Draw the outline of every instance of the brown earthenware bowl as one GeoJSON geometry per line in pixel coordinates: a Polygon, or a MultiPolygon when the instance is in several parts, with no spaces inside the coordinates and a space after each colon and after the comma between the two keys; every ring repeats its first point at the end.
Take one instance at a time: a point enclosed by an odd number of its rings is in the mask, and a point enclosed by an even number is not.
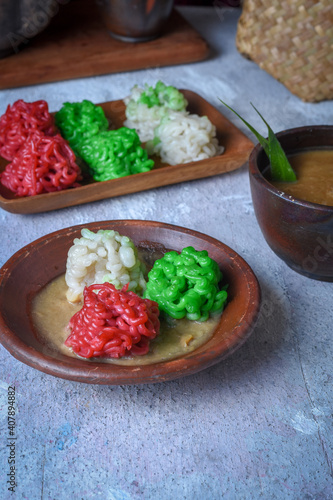
{"type": "Polygon", "coordinates": [[[177,378],[197,372],[214,364],[227,357],[245,342],[255,326],[260,306],[260,290],[258,282],[251,268],[236,252],[217,240],[208,236],[185,228],[157,222],[128,220],[124,221],[118,220],[89,223],[64,229],[45,236],[31,243],[13,255],[1,269],[0,280],[0,342],[17,359],[43,372],[66,379],[94,384],[124,385],[160,382],[177,378]],[[84,226],[95,232],[99,229],[113,229],[131,238],[136,246],[164,252],[167,248],[179,251],[190,245],[199,250],[207,250],[210,257],[217,261],[223,273],[225,282],[229,284],[228,293],[228,302],[213,336],[204,345],[180,358],[169,361],[147,365],[125,366],[85,360],[68,356],[48,347],[37,338],[31,315],[31,304],[34,297],[47,283],[65,272],[67,253],[75,238],[81,236],[81,230],[84,226]]]}
{"type": "MultiPolygon", "coordinates": [[[[325,281],[333,281],[333,207],[309,202],[294,198],[278,190],[262,175],[268,164],[268,159],[262,147],[258,144],[251,153],[249,160],[250,183],[253,203],[256,216],[261,229],[268,244],[275,253],[291,268],[297,272],[310,278],[325,281]]],[[[333,126],[326,126],[309,126],[291,129],[280,132],[277,136],[285,152],[291,154],[309,149],[328,147],[333,148],[333,126]]]]}

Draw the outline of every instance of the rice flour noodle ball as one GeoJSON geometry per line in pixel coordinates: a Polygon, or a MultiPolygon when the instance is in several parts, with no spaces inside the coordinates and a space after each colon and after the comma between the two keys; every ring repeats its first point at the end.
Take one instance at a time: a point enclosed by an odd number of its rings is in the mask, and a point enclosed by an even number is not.
{"type": "Polygon", "coordinates": [[[168,114],[170,110],[174,111],[185,112],[188,102],[180,91],[174,87],[165,85],[162,81],[158,81],[155,87],[145,85],[144,89],[138,87],[137,85],[132,88],[130,95],[123,100],[126,106],[126,120],[123,124],[129,128],[134,128],[137,132],[140,138],[141,142],[146,142],[154,138],[154,130],[160,123],[162,118],[168,114]]]}
{"type": "Polygon", "coordinates": [[[160,125],[156,128],[154,140],[147,143],[147,149],[150,154],[154,153],[159,155],[163,162],[172,165],[182,164],[209,158],[223,153],[224,148],[218,144],[216,136],[216,128],[206,116],[199,116],[194,114],[175,112],[171,112],[163,118],[160,125]]]}
{"type": "Polygon", "coordinates": [[[109,123],[102,108],[87,100],[83,100],[82,102],[77,102],[71,103],[67,102],[63,104],[62,108],[56,113],[55,118],[56,123],[61,132],[62,136],[68,141],[75,154],[81,156],[82,147],[85,141],[108,129],[109,123]]]}
{"type": "Polygon", "coordinates": [[[56,134],[56,129],[53,116],[49,113],[47,101],[41,100],[29,103],[19,98],[13,105],[8,105],[5,114],[0,117],[0,155],[8,161],[12,161],[31,133],[39,131],[48,136],[52,136],[56,134]]]}
{"type": "Polygon", "coordinates": [[[74,243],[68,253],[65,278],[68,289],[66,296],[69,302],[77,302],[82,300],[84,287],[94,284],[101,284],[105,282],[112,283],[118,290],[128,284],[128,290],[135,292],[139,295],[142,294],[146,287],[146,282],[144,276],[144,264],[139,260],[137,250],[133,242],[129,237],[120,235],[117,231],[111,230],[100,230],[95,233],[84,227],[81,232],[82,238],[74,238],[74,243]]]}

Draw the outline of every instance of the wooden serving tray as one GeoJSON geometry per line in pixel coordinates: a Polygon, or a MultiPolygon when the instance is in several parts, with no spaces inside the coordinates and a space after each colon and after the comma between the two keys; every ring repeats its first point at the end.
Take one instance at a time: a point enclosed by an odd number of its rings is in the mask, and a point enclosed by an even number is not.
{"type": "Polygon", "coordinates": [[[142,43],[127,43],[112,38],[104,25],[96,2],[92,0],[79,0],[60,6],[60,12],[51,20],[51,24],[41,33],[34,38],[28,41],[21,51],[17,53],[0,60],[0,89],[17,87],[39,83],[51,82],[142,69],[155,69],[161,66],[173,65],[199,61],[208,57],[210,50],[208,44],[178,12],[174,10],[160,37],[154,40],[142,43]]]}
{"type": "MultiPolygon", "coordinates": [[[[102,182],[96,182],[92,181],[80,187],[23,198],[15,197],[13,193],[0,184],[0,207],[10,212],[23,214],[44,212],[141,191],[191,180],[217,175],[234,170],[242,166],[247,161],[254,144],[239,129],[228,120],[215,108],[197,94],[189,90],[181,90],[189,103],[187,110],[201,116],[206,115],[216,127],[218,142],[226,148],[223,154],[209,159],[173,166],[162,163],[159,159],[155,158],[155,167],[151,171],[102,182]]],[[[106,116],[113,124],[115,128],[121,127],[125,119],[125,106],[123,99],[99,104],[104,110],[106,116]]],[[[0,171],[4,170],[8,162],[0,157],[0,171]]]]}

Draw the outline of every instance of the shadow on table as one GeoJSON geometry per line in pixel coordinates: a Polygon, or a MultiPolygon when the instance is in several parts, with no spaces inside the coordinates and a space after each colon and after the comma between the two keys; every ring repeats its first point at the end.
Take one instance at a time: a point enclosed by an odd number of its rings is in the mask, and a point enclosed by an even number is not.
{"type": "MultiPolygon", "coordinates": [[[[283,355],[282,352],[284,348],[290,341],[288,330],[288,324],[290,320],[289,309],[290,307],[288,299],[284,293],[277,290],[273,290],[269,284],[261,281],[262,301],[259,317],[256,325],[250,338],[235,352],[231,356],[211,367],[196,374],[177,380],[169,382],[169,384],[181,384],[184,388],[198,384],[202,385],[205,384],[211,388],[215,385],[219,392],[224,384],[237,384],[248,383],[250,377],[254,376],[261,383],[260,379],[264,380],[267,369],[269,372],[271,363],[275,366],[278,358],[278,363],[283,355]]],[[[163,384],[160,384],[160,388],[163,392],[163,384]]]]}
{"type": "MultiPolygon", "coordinates": [[[[209,368],[192,375],[183,377],[169,382],[132,386],[123,386],[121,390],[135,395],[136,404],[140,404],[141,396],[144,401],[147,397],[147,393],[157,394],[161,397],[171,393],[176,400],[183,395],[185,391],[193,394],[198,390],[201,394],[205,391],[212,392],[216,391],[219,395],[223,395],[223,387],[229,390],[231,386],[235,388],[250,384],[260,387],[274,372],[282,370],[284,351],[291,339],[287,337],[288,324],[290,320],[288,299],[285,294],[272,289],[269,284],[261,281],[262,303],[259,318],[251,336],[240,348],[226,359],[209,368]]],[[[102,392],[117,389],[113,387],[99,387],[95,386],[98,392],[102,392]]]]}

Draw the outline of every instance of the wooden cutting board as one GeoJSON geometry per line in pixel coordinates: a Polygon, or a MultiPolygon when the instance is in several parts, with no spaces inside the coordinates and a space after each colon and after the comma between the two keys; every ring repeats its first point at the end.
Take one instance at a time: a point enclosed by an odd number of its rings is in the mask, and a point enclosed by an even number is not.
{"type": "Polygon", "coordinates": [[[155,69],[161,66],[173,65],[199,61],[208,57],[210,50],[208,44],[178,12],[174,10],[160,37],[151,41],[139,43],[128,43],[116,40],[110,36],[102,21],[99,10],[94,1],[88,0],[79,0],[61,6],[60,11],[52,20],[50,25],[41,33],[27,42],[26,46],[19,52],[0,60],[0,89],[17,87],[39,83],[51,82],[140,69],[155,69]]]}

